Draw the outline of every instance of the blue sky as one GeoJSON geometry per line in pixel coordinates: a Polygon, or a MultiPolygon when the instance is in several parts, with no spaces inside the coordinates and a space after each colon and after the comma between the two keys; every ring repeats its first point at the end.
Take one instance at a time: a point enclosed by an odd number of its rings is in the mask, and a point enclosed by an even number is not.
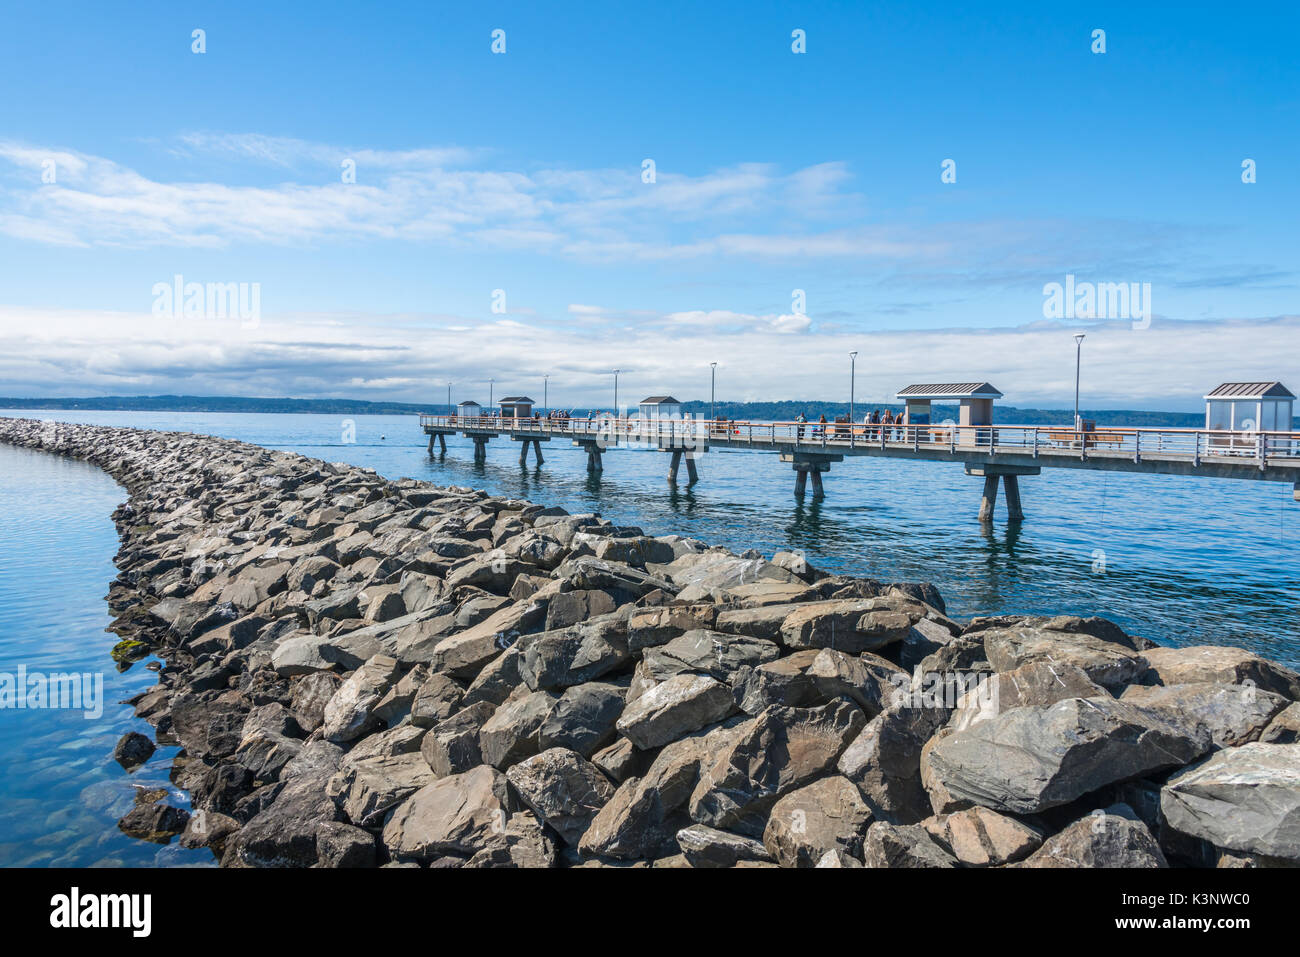
{"type": "Polygon", "coordinates": [[[1300,15],[1281,3],[1231,12],[1204,4],[1143,11],[1116,4],[1002,4],[994,14],[961,5],[757,4],[474,4],[132,4],[130,13],[90,3],[9,11],[0,38],[0,78],[8,95],[0,132],[0,395],[179,392],[432,399],[451,381],[475,397],[490,375],[512,391],[537,391],[541,373],[553,373],[553,394],[574,405],[600,401],[615,365],[632,391],[706,395],[708,361],[720,361],[720,393],[730,398],[840,397],[847,389],[847,350],[859,349],[859,394],[882,399],[911,380],[990,378],[1014,404],[1071,404],[1074,330],[1088,329],[1086,386],[1095,404],[1188,408],[1223,378],[1299,378],[1296,214],[1300,204],[1300,69],[1293,51],[1300,15]],[[1151,322],[1045,319],[1043,286],[1069,275],[1097,283],[1151,284],[1151,322]],[[182,273],[186,281],[258,283],[259,322],[153,316],[154,285],[182,273]],[[492,30],[506,30],[506,53],[491,53],[492,30]],[[1258,182],[1242,183],[1242,160],[1255,160],[1258,182]],[[356,161],[356,184],[341,182],[340,163],[356,161]],[[807,53],[792,53],[792,30],[805,30],[807,53]],[[206,31],[206,53],[191,52],[193,29],[206,31]],[[956,183],[940,182],[945,159],[956,162],[956,183]],[[1105,29],[1106,52],[1092,53],[1094,29],[1105,29]],[[491,311],[495,289],[505,290],[505,314],[491,311]],[[642,182],[643,160],[655,161],[656,182],[642,182]]]}

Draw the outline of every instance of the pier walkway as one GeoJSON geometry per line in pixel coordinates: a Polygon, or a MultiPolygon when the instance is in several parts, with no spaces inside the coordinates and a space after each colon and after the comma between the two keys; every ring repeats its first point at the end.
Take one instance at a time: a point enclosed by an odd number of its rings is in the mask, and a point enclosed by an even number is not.
{"type": "Polygon", "coordinates": [[[1069,427],[1000,425],[887,425],[796,423],[716,422],[692,418],[605,417],[564,419],[420,415],[431,455],[437,442],[445,452],[447,435],[462,434],[474,441],[476,459],[484,458],[488,441],[500,436],[521,443],[520,464],[526,464],[530,446],[539,465],[542,461],[541,443],[563,438],[586,450],[588,472],[602,472],[604,451],[618,447],[652,448],[671,455],[667,478],[675,484],[681,464],[685,461],[689,485],[699,481],[698,458],[714,447],[775,453],[795,471],[795,495],[803,497],[810,480],[814,497],[824,495],[823,476],[833,464],[853,456],[874,456],[963,464],[966,474],[984,479],[980,519],[991,520],[1000,481],[1011,519],[1022,519],[1018,477],[1040,474],[1042,468],[1077,468],[1132,473],[1290,482],[1300,502],[1300,432],[1252,432],[1187,429],[1105,428],[1080,433],[1069,427]]]}

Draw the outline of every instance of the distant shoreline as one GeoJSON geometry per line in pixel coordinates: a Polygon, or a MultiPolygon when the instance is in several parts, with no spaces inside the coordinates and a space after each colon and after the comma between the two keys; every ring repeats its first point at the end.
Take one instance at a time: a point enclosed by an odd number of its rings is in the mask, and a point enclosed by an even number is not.
{"type": "MultiPolygon", "coordinates": [[[[157,396],[34,398],[0,397],[0,409],[15,410],[281,414],[366,415],[400,415],[445,412],[447,403],[433,402],[422,404],[343,399],[308,399],[208,396],[161,395],[157,396]]],[[[848,403],[807,400],[785,400],[773,402],[718,402],[712,405],[718,416],[732,419],[760,421],[791,421],[801,412],[812,419],[823,413],[829,417],[848,413],[848,403]]],[[[1103,410],[1083,409],[1081,415],[1107,425],[1134,427],[1198,428],[1205,422],[1201,412],[1174,412],[1147,410],[1103,410]]],[[[995,406],[995,422],[1032,425],[1068,423],[1073,417],[1073,409],[1047,409],[995,406]]],[[[875,408],[901,410],[901,403],[880,404],[862,401],[854,404],[855,419],[875,408]]],[[[683,402],[683,413],[709,416],[711,404],[701,399],[683,402]]],[[[939,419],[956,416],[957,408],[937,405],[932,413],[939,419]]],[[[570,411],[580,414],[601,409],[569,407],[570,411]]],[[[1300,431],[1300,418],[1293,427],[1300,431]]]]}

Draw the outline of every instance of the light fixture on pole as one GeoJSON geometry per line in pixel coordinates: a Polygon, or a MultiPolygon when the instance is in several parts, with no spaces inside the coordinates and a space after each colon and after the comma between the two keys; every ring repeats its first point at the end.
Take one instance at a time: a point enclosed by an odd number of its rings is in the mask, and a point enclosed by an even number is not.
{"type": "Polygon", "coordinates": [[[617,369],[613,370],[614,378],[614,414],[615,418],[619,418],[618,393],[618,376],[621,370],[617,369]]]}
{"type": "Polygon", "coordinates": [[[1081,429],[1081,425],[1079,409],[1079,391],[1081,360],[1081,344],[1085,337],[1085,333],[1076,333],[1074,337],[1076,344],[1076,382],[1074,416],[1075,423],[1074,426],[1076,433],[1081,429]]]}
{"type": "Polygon", "coordinates": [[[851,379],[850,400],[849,421],[851,425],[854,420],[855,390],[855,364],[857,351],[853,351],[849,353],[851,360],[851,379]]]}
{"type": "Polygon", "coordinates": [[[490,377],[489,382],[490,386],[489,397],[489,412],[494,405],[494,379],[490,377]]]}
{"type": "Polygon", "coordinates": [[[447,389],[448,401],[448,415],[454,414],[454,408],[452,405],[452,385],[449,381],[447,389]]]}
{"type": "Polygon", "coordinates": [[[715,361],[710,363],[711,369],[711,390],[710,417],[711,421],[716,421],[716,413],[715,409],[716,399],[716,367],[718,363],[715,361]]]}

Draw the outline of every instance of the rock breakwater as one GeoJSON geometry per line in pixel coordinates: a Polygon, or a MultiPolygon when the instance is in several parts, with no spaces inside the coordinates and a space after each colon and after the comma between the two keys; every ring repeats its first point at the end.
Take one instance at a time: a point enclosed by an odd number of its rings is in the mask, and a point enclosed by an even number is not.
{"type": "MultiPolygon", "coordinates": [[[[119,662],[158,657],[159,684],[130,702],[162,743],[181,745],[171,778],[191,795],[192,811],[166,805],[164,792],[144,792],[119,826],[138,838],[210,848],[224,866],[1087,867],[1248,866],[1300,863],[1300,675],[1239,648],[1162,648],[1102,618],[1007,616],[954,620],[933,586],[822,573],[794,553],[738,554],[679,536],[646,536],[641,529],[458,487],[441,487],[219,438],[0,418],[0,441],[89,460],[116,477],[131,497],[114,515],[122,541],[109,598],[119,662]]],[[[154,743],[133,732],[116,749],[124,768],[148,759],[154,743]]]]}

